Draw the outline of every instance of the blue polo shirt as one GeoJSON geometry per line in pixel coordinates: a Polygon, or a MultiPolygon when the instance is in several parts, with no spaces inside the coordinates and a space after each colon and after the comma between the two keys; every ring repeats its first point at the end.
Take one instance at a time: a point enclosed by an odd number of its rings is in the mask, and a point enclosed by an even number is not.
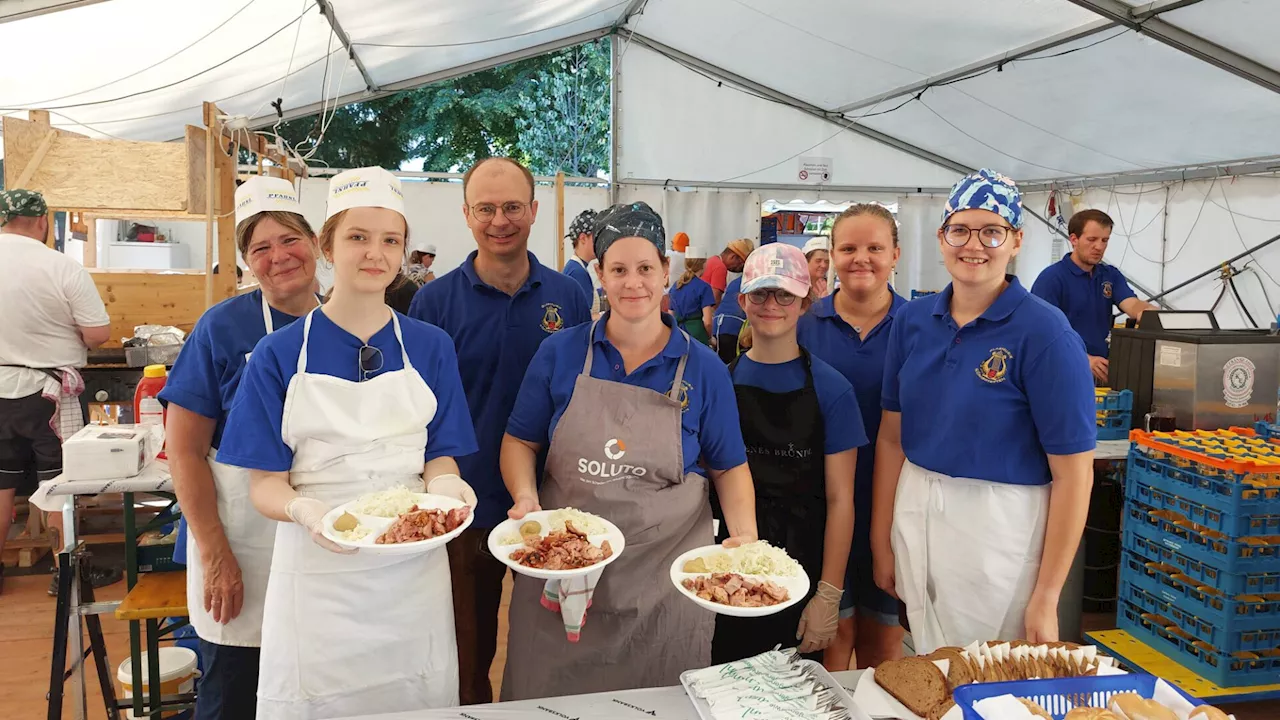
{"type": "Polygon", "coordinates": [[[746,320],[745,311],[741,308],[738,301],[741,285],[741,276],[729,282],[719,304],[714,311],[712,331],[714,335],[739,335],[746,320]]]}
{"type": "MultiPolygon", "coordinates": [[[[207,310],[199,319],[170,371],[158,398],[163,405],[175,404],[189,411],[216,421],[211,444],[212,449],[220,447],[222,436],[249,354],[266,333],[262,312],[263,297],[260,289],[222,301],[207,310]]],[[[175,562],[185,564],[186,555],[187,525],[183,518],[174,553],[175,562]]],[[[270,312],[274,329],[279,330],[298,318],[271,308],[270,312]]]]}
{"type": "Polygon", "coordinates": [[[1008,276],[1008,286],[982,315],[960,329],[950,315],[951,285],[936,295],[918,298],[900,309],[893,323],[885,363],[882,408],[901,413],[902,443],[906,458],[920,467],[945,475],[1024,485],[1041,485],[1052,481],[1046,454],[1067,455],[1093,450],[1096,444],[1094,388],[1083,344],[1059,310],[1024,290],[1016,277],[1008,276]]]}
{"type": "Polygon", "coordinates": [[[575,280],[582,288],[586,294],[588,305],[589,308],[595,292],[591,278],[588,270],[582,262],[575,256],[568,258],[563,269],[563,274],[575,280]]]}
{"type": "MultiPolygon", "coordinates": [[[[577,378],[583,371],[588,346],[593,354],[591,374],[594,378],[647,388],[665,394],[670,392],[679,360],[686,352],[689,356],[682,381],[682,445],[686,473],[701,473],[699,459],[713,470],[727,470],[747,462],[740,426],[735,393],[727,368],[715,352],[700,343],[692,342],[680,330],[672,330],[665,348],[656,356],[627,375],[621,354],[605,337],[606,314],[596,323],[594,335],[589,324],[573,328],[550,339],[539,348],[525,376],[506,431],[516,438],[546,446],[571,399],[577,378]]],[[[674,319],[664,312],[662,319],[669,328],[674,327],[674,319]]]]}
{"type": "Polygon", "coordinates": [[[1108,339],[1113,323],[1112,308],[1136,295],[1119,269],[1108,264],[1100,264],[1090,273],[1077,266],[1069,253],[1060,261],[1043,270],[1033,284],[1031,292],[1063,312],[1071,326],[1082,338],[1089,355],[1107,357],[1109,353],[1108,339]]]}
{"type": "Polygon", "coordinates": [[[801,319],[797,327],[798,341],[815,357],[824,361],[840,373],[853,387],[869,444],[858,453],[855,487],[866,502],[855,504],[855,510],[865,505],[865,518],[870,518],[869,502],[872,485],[876,441],[881,420],[881,388],[884,372],[884,364],[891,328],[897,313],[908,301],[893,292],[890,308],[885,317],[863,338],[839,316],[834,307],[835,294],[819,299],[801,319]]]}
{"type": "Polygon", "coordinates": [[[474,455],[458,458],[461,475],[478,493],[475,527],[490,528],[504,521],[512,502],[502,480],[499,465],[501,443],[523,376],[542,342],[562,330],[590,321],[590,304],[575,280],[542,265],[529,253],[530,273],[525,283],[512,297],[484,282],[475,272],[475,251],[458,268],[419,289],[410,308],[410,316],[430,323],[444,330],[453,340],[479,449],[474,455]]]}
{"type": "Polygon", "coordinates": [[[697,276],[683,286],[677,288],[673,287],[669,292],[671,310],[678,319],[696,318],[701,320],[703,308],[716,306],[714,292],[709,284],[697,276]]]}
{"type": "MultiPolygon", "coordinates": [[[[289,471],[293,462],[293,451],[282,438],[282,423],[287,389],[296,372],[304,336],[305,322],[297,322],[260,340],[242,378],[242,391],[237,393],[216,459],[228,465],[273,472],[289,471]]],[[[475,452],[476,445],[458,372],[457,359],[448,337],[440,329],[399,315],[405,351],[414,368],[434,393],[439,407],[427,426],[428,438],[423,462],[442,457],[458,457],[475,452]]],[[[307,372],[335,377],[354,382],[360,380],[360,350],[365,343],[330,320],[321,310],[314,312],[308,341],[307,372]]],[[[383,361],[380,371],[367,374],[369,378],[405,368],[401,351],[391,320],[371,337],[367,344],[380,349],[383,361]]]]}
{"type": "MultiPolygon", "coordinates": [[[[828,364],[810,353],[813,382],[824,424],[824,454],[832,455],[864,446],[867,440],[854,391],[848,380],[828,364]]],[[[735,386],[753,387],[776,394],[793,392],[804,388],[806,377],[805,359],[801,358],[774,364],[758,363],[745,354],[738,359],[731,374],[735,386]]]]}

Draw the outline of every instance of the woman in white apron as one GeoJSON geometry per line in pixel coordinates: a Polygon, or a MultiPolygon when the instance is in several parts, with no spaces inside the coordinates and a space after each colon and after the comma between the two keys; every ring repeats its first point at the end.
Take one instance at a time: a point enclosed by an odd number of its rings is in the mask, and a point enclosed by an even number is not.
{"type": "Polygon", "coordinates": [[[216,462],[215,456],[249,354],[262,337],[296,320],[319,304],[312,291],[317,255],[315,234],[302,215],[292,184],[280,178],[254,177],[236,189],[237,249],[258,280],[259,290],[225,300],[205,312],[186,341],[159,397],[168,408],[166,450],[184,520],[174,558],[187,563],[187,603],[191,624],[200,639],[203,673],[198,689],[195,720],[253,719],[256,699],[263,607],[277,523],[259,514],[249,502],[249,476],[245,470],[216,462]]]}
{"type": "Polygon", "coordinates": [[[264,339],[254,352],[217,457],[220,462],[250,469],[252,503],[263,515],[279,521],[264,610],[262,652],[257,710],[259,720],[282,718],[305,720],[417,710],[457,704],[458,685],[449,567],[444,548],[409,557],[345,553],[321,536],[323,515],[331,508],[367,493],[399,485],[476,502],[470,487],[458,475],[454,457],[475,452],[476,446],[451,340],[437,328],[396,314],[383,303],[384,291],[404,262],[407,229],[398,179],[378,167],[343,172],[331,180],[327,220],[319,238],[322,253],[333,263],[335,280],[330,301],[301,321],[264,339]]]}
{"type": "Polygon", "coordinates": [[[504,437],[501,462],[504,481],[515,502],[509,516],[518,518],[535,509],[573,507],[602,516],[618,525],[628,540],[623,554],[602,572],[583,616],[561,585],[517,575],[511,603],[507,660],[501,696],[503,701],[678,684],[680,672],[708,665],[715,616],[683,597],[667,579],[669,566],[680,553],[714,542],[706,473],[715,484],[722,502],[731,545],[756,538],[753,488],[742,441],[734,392],[727,370],[712,349],[691,340],[660,308],[668,270],[661,218],[643,203],[613,207],[597,219],[593,238],[610,311],[595,322],[559,332],[542,343],[526,374],[504,437]],[[548,446],[543,482],[536,483],[537,454],[548,446]],[[550,597],[558,597],[559,612],[549,611],[550,597]]]}
{"type": "Polygon", "coordinates": [[[938,235],[939,243],[952,283],[940,293],[908,303],[895,317],[886,354],[882,395],[883,417],[877,443],[871,544],[877,585],[903,599],[916,652],[926,653],[943,646],[998,639],[1058,640],[1057,601],[1079,544],[1088,507],[1096,432],[1092,381],[1083,344],[1060,311],[1030,294],[1006,269],[1021,247],[1023,210],[1017,185],[1003,176],[985,169],[961,180],[950,193],[938,235]]]}

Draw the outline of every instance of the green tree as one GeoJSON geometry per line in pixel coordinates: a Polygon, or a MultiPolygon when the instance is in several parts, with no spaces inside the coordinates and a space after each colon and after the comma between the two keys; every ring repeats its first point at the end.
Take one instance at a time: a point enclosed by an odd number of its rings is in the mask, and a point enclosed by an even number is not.
{"type": "MultiPolygon", "coordinates": [[[[486,156],[503,155],[518,157],[539,173],[595,174],[595,170],[607,166],[609,119],[609,55],[607,39],[366,102],[349,104],[335,111],[310,162],[335,167],[381,166],[395,169],[405,162],[422,158],[425,170],[442,172],[457,171],[486,156]]],[[[279,132],[292,146],[306,148],[304,141],[321,137],[320,115],[281,124],[279,132]]]]}

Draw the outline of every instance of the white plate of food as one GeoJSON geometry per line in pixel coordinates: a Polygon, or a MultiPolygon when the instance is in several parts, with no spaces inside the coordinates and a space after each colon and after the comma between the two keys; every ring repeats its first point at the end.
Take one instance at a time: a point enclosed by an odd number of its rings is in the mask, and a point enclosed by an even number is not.
{"type": "Polygon", "coordinates": [[[810,580],[802,567],[782,550],[760,541],[729,550],[719,545],[707,546],[688,551],[677,558],[670,567],[670,580],[680,592],[700,606],[719,614],[740,617],[761,617],[777,613],[801,601],[809,592],[810,580]]]}
{"type": "Polygon", "coordinates": [[[518,573],[540,579],[561,579],[579,576],[606,567],[625,550],[625,538],[617,526],[601,517],[570,508],[545,510],[528,513],[522,520],[509,519],[498,525],[489,535],[488,547],[493,556],[518,573]]]}
{"type": "Polygon", "coordinates": [[[442,546],[459,535],[474,521],[474,513],[466,504],[457,498],[411,491],[401,485],[390,489],[365,494],[354,500],[336,507],[323,517],[323,536],[343,547],[378,554],[411,554],[424,552],[442,546]]]}

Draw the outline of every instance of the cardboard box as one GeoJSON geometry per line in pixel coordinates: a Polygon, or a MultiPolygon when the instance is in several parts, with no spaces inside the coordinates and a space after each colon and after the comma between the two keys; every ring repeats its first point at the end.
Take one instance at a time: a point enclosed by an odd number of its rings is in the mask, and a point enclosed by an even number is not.
{"type": "Polygon", "coordinates": [[[163,429],[157,425],[87,425],[63,444],[63,475],[70,480],[108,480],[136,476],[158,453],[163,443],[163,429]]]}

